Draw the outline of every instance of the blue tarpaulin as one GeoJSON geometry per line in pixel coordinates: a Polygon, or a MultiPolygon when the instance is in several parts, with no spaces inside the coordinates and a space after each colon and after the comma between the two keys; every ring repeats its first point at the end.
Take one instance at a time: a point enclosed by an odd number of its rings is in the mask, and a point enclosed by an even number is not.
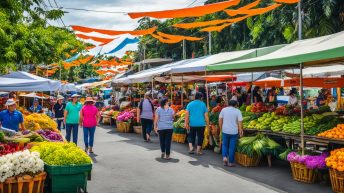
{"type": "Polygon", "coordinates": [[[67,62],[71,62],[77,59],[78,59],[78,58],[80,55],[80,53],[77,53],[77,54],[66,60],[64,61],[67,62]]]}

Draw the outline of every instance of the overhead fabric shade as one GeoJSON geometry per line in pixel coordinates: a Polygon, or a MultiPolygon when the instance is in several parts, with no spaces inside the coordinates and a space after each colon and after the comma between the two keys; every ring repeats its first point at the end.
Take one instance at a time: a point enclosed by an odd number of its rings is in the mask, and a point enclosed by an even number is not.
{"type": "Polygon", "coordinates": [[[77,60],[80,55],[80,53],[78,53],[76,54],[70,58],[64,61],[67,62],[71,62],[75,60],[77,60]]]}
{"type": "Polygon", "coordinates": [[[297,41],[286,46],[276,51],[266,55],[260,57],[244,60],[226,63],[216,64],[218,65],[207,66],[207,70],[212,71],[224,71],[222,70],[231,71],[253,71],[271,69],[277,68],[281,68],[281,66],[287,66],[298,65],[303,62],[305,66],[309,66],[322,64],[326,63],[330,64],[331,62],[344,60],[344,31],[337,33],[331,35],[297,41]]]}
{"type": "Polygon", "coordinates": [[[181,23],[175,24],[172,26],[185,29],[189,29],[201,27],[206,27],[208,26],[221,24],[227,22],[228,22],[227,18],[226,20],[218,20],[204,21],[200,22],[186,23],[181,23]]]}
{"type": "MultiPolygon", "coordinates": [[[[344,84],[344,78],[333,78],[329,77],[331,78],[303,78],[303,85],[306,87],[312,87],[331,88],[338,88],[343,86],[344,84]]],[[[275,80],[257,81],[253,83],[253,84],[257,86],[268,87],[280,87],[282,83],[282,79],[277,79],[279,80],[275,80]]],[[[300,84],[300,79],[298,78],[291,78],[293,79],[289,79],[283,80],[284,83],[284,87],[292,87],[299,86],[300,84]]]]}
{"type": "Polygon", "coordinates": [[[133,19],[144,17],[151,17],[159,19],[168,18],[173,18],[194,17],[200,17],[209,14],[215,13],[223,10],[229,7],[238,5],[240,2],[240,0],[230,0],[228,1],[220,2],[218,3],[210,4],[188,8],[179,9],[171,10],[158,11],[148,12],[138,12],[128,13],[129,16],[133,19]]]}
{"type": "Polygon", "coordinates": [[[157,32],[158,35],[164,38],[171,39],[177,39],[175,40],[179,39],[181,40],[196,41],[204,39],[202,38],[194,37],[186,36],[176,35],[166,34],[161,32],[157,32]]]}
{"type": "MultiPolygon", "coordinates": [[[[311,67],[310,67],[303,69],[303,76],[306,77],[319,77],[336,76],[340,76],[344,74],[344,67],[343,63],[341,64],[331,65],[327,66],[311,67]]],[[[285,70],[286,76],[291,77],[298,77],[300,72],[299,69],[295,69],[293,70],[285,70]]]]}
{"type": "Polygon", "coordinates": [[[231,25],[233,23],[226,23],[224,24],[223,24],[219,26],[213,26],[204,28],[199,31],[211,32],[214,31],[220,32],[225,28],[231,25]]]}
{"type": "Polygon", "coordinates": [[[101,45],[104,45],[114,40],[115,39],[117,38],[110,39],[106,38],[94,37],[81,34],[75,34],[76,36],[82,39],[87,39],[85,40],[90,39],[101,43],[101,45]]]}
{"type": "Polygon", "coordinates": [[[275,4],[268,6],[268,7],[252,9],[232,10],[225,10],[226,13],[231,16],[240,15],[246,15],[253,16],[263,14],[265,13],[273,10],[282,5],[280,4],[275,4]]]}
{"type": "Polygon", "coordinates": [[[80,26],[74,25],[71,26],[73,30],[83,32],[85,33],[96,32],[103,34],[110,35],[116,35],[129,34],[135,36],[146,35],[151,34],[156,31],[157,27],[153,27],[148,29],[143,30],[127,31],[126,31],[108,30],[92,28],[80,26]]]}
{"type": "Polygon", "coordinates": [[[139,39],[135,38],[131,39],[132,38],[127,38],[125,39],[116,47],[112,50],[106,53],[107,54],[111,54],[116,52],[122,49],[127,45],[129,44],[133,44],[139,42],[139,39]]]}
{"type": "Polygon", "coordinates": [[[274,0],[275,2],[279,3],[283,3],[292,4],[297,3],[301,0],[274,0]]]}
{"type": "Polygon", "coordinates": [[[42,91],[55,91],[59,89],[61,85],[60,81],[56,81],[44,78],[25,72],[21,71],[16,71],[18,72],[12,72],[12,73],[1,76],[0,77],[0,90],[3,91],[35,91],[33,92],[42,91]]]}

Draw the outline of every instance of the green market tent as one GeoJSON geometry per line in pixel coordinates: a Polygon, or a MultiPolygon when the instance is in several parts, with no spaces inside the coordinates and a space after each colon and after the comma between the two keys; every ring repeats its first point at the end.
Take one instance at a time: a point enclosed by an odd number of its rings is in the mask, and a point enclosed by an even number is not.
{"type": "Polygon", "coordinates": [[[231,62],[222,63],[214,65],[210,65],[206,67],[207,71],[230,71],[234,72],[247,71],[263,71],[269,69],[279,69],[283,66],[284,67],[299,65],[301,62],[305,66],[311,66],[329,64],[339,61],[344,61],[344,31],[338,33],[326,36],[315,38],[296,41],[277,50],[271,53],[260,57],[231,62]]]}

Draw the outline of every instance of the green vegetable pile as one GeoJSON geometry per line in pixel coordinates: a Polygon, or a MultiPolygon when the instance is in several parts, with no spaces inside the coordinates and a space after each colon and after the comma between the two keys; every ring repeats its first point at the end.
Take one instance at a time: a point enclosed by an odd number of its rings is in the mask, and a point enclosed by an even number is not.
{"type": "Polygon", "coordinates": [[[31,148],[30,151],[35,151],[40,153],[40,157],[46,164],[51,165],[57,166],[58,165],[74,165],[91,164],[92,162],[91,158],[81,149],[78,147],[73,143],[55,142],[41,142],[31,148]]]}
{"type": "Polygon", "coordinates": [[[4,133],[1,131],[0,132],[0,142],[3,142],[5,137],[4,133]]]}
{"type": "Polygon", "coordinates": [[[319,123],[314,127],[313,127],[310,129],[305,131],[305,134],[311,135],[315,135],[322,132],[326,131],[335,127],[336,125],[341,123],[337,117],[331,116],[325,116],[325,117],[321,119],[319,123]]]}
{"type": "Polygon", "coordinates": [[[264,135],[258,134],[258,135],[250,137],[244,137],[239,139],[239,142],[237,148],[237,152],[248,155],[250,157],[268,155],[279,155],[280,151],[281,151],[281,147],[278,143],[264,135]]]}

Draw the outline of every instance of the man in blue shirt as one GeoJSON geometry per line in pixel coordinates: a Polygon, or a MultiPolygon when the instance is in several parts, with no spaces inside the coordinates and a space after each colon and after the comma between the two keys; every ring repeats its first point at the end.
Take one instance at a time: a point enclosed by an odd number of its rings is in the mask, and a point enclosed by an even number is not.
{"type": "Polygon", "coordinates": [[[16,109],[16,102],[12,99],[8,99],[5,105],[6,107],[7,105],[7,109],[0,112],[0,120],[1,126],[8,129],[13,130],[17,132],[19,131],[19,124],[21,128],[21,130],[25,130],[25,128],[23,122],[24,121],[23,118],[22,113],[17,110],[16,109]]]}
{"type": "Polygon", "coordinates": [[[41,113],[42,111],[42,107],[43,106],[39,105],[38,99],[36,98],[35,97],[33,104],[29,109],[30,112],[35,113],[41,113]]]}
{"type": "Polygon", "coordinates": [[[189,153],[192,154],[194,153],[194,149],[196,136],[197,134],[197,152],[195,152],[199,155],[202,155],[201,148],[203,143],[205,126],[208,126],[209,124],[208,114],[208,110],[205,103],[200,100],[203,98],[203,94],[199,92],[195,94],[195,100],[188,104],[186,109],[187,111],[185,117],[185,126],[189,133],[188,139],[189,141],[189,146],[190,150],[189,153]]]}

